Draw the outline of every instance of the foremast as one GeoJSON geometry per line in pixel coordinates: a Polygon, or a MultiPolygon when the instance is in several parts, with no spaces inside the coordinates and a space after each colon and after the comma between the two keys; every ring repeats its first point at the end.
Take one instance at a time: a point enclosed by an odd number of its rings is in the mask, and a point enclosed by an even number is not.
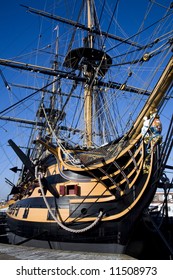
{"type": "MultiPolygon", "coordinates": [[[[84,101],[85,99],[84,106],[84,122],[85,126],[84,145],[88,146],[86,147],[91,147],[93,139],[92,138],[92,119],[93,115],[92,104],[93,97],[92,94],[93,90],[92,89],[92,85],[88,85],[86,84],[84,92],[84,101]]],[[[93,18],[93,7],[91,2],[93,2],[91,0],[87,0],[87,4],[88,20],[88,28],[91,30],[94,25],[93,18]]],[[[91,35],[89,31],[87,39],[88,46],[89,48],[93,48],[94,46],[94,38],[92,33],[91,35]]],[[[87,72],[87,74],[90,81],[92,77],[92,72],[87,72]]]]}
{"type": "Polygon", "coordinates": [[[84,145],[89,149],[93,144],[93,130],[94,130],[93,126],[94,118],[93,114],[94,106],[93,102],[94,100],[93,93],[94,95],[94,87],[97,82],[97,76],[104,76],[108,69],[112,63],[112,59],[105,52],[101,47],[100,28],[99,24],[97,20],[95,8],[93,0],[86,0],[87,8],[87,27],[88,31],[87,32],[87,36],[84,40],[84,46],[80,49],[81,51],[82,59],[84,60],[83,65],[83,75],[87,78],[85,83],[84,90],[84,131],[84,145]],[[96,48],[96,36],[98,36],[98,45],[96,48]]]}

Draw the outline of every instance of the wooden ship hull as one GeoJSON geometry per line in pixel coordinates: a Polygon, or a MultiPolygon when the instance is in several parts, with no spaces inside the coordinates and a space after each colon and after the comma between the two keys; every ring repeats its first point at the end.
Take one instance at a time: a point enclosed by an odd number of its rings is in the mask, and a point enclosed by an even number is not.
{"type": "MultiPolygon", "coordinates": [[[[111,244],[115,246],[113,250],[118,250],[123,251],[129,240],[135,223],[139,218],[142,212],[150,203],[155,193],[157,186],[159,170],[159,150],[160,142],[154,145],[150,154],[146,153],[146,148],[144,143],[139,136],[133,145],[129,145],[115,158],[103,163],[92,165],[92,167],[78,168],[71,170],[61,166],[51,154],[44,161],[44,166],[46,166],[46,173],[44,178],[31,183],[30,188],[26,187],[26,193],[23,198],[12,205],[8,212],[8,221],[11,231],[17,235],[26,238],[32,238],[46,241],[48,246],[51,241],[53,247],[60,242],[94,244],[98,244],[98,249],[102,244],[111,244]],[[54,160],[54,164],[48,163],[54,160]]],[[[95,246],[93,250],[98,250],[95,246]]]]}

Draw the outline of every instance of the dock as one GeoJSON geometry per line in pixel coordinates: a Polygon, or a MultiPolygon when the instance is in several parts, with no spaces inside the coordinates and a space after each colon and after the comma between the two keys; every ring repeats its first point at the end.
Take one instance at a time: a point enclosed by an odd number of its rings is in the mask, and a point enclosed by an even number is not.
{"type": "Polygon", "coordinates": [[[64,251],[52,249],[45,249],[32,247],[28,247],[20,245],[16,245],[6,244],[0,243],[0,260],[130,260],[135,259],[129,256],[124,254],[102,253],[90,253],[86,252],[70,251],[64,251]]]}

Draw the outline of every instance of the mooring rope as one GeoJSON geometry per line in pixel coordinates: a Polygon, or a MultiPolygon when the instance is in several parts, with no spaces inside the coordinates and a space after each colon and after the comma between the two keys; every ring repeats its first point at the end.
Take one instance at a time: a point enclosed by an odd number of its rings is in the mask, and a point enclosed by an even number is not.
{"type": "Polygon", "coordinates": [[[97,223],[101,220],[103,213],[104,212],[100,211],[98,217],[88,226],[84,228],[76,230],[77,229],[73,229],[66,226],[61,222],[60,222],[54,214],[50,207],[50,206],[46,198],[43,187],[41,180],[42,177],[43,179],[43,174],[41,172],[37,172],[37,167],[36,169],[36,177],[38,180],[40,187],[42,196],[48,210],[50,214],[57,224],[63,229],[70,232],[75,233],[82,233],[87,231],[94,227],[97,223]]]}

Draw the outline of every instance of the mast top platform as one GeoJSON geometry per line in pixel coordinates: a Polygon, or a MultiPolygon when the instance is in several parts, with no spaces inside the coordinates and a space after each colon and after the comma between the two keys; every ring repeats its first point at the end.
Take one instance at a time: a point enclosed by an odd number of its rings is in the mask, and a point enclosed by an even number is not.
{"type": "Polygon", "coordinates": [[[77,48],[72,50],[68,52],[65,58],[64,65],[66,67],[71,68],[77,70],[77,69],[81,69],[81,67],[85,65],[87,66],[87,70],[88,72],[92,72],[94,70],[98,69],[98,75],[103,76],[105,75],[109,68],[112,64],[112,60],[110,56],[104,52],[104,51],[92,48],[80,47],[82,48],[77,48]]]}

